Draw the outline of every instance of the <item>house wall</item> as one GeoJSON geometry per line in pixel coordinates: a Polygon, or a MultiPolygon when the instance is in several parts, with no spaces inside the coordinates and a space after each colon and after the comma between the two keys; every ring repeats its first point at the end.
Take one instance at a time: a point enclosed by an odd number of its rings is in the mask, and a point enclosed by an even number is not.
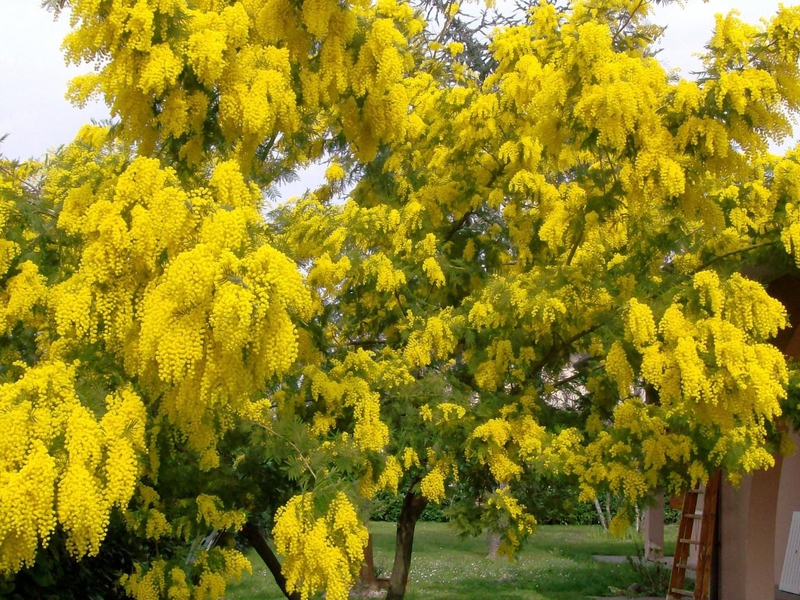
{"type": "MultiPolygon", "coordinates": [[[[800,453],[787,457],[776,456],[776,465],[771,469],[745,478],[738,490],[724,483],[721,490],[720,508],[719,589],[717,599],[722,600],[771,600],[775,598],[775,588],[780,580],[793,511],[800,511],[800,453]]],[[[787,309],[790,323],[772,342],[790,358],[800,356],[800,283],[800,277],[792,275],[779,278],[768,285],[769,294],[782,302],[787,309]]],[[[796,445],[800,448],[800,437],[796,433],[792,435],[796,445]]]]}
{"type": "Polygon", "coordinates": [[[767,471],[758,472],[744,479],[737,490],[725,482],[721,487],[719,564],[720,574],[718,599],[723,600],[771,600],[774,596],[776,547],[776,522],[782,462],[782,457],[776,457],[776,466],[767,471]]]}

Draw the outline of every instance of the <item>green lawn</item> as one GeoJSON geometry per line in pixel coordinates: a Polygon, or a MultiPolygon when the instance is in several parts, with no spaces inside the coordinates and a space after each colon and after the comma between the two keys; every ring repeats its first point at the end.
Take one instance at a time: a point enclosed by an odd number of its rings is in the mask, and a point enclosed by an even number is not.
{"type": "MultiPolygon", "coordinates": [[[[485,538],[460,539],[444,523],[420,523],[417,528],[407,600],[518,600],[580,600],[589,596],[610,595],[609,587],[626,588],[638,579],[628,564],[616,565],[599,563],[592,559],[591,554],[636,554],[636,541],[612,539],[597,526],[540,526],[515,561],[486,559],[487,543],[485,538]]],[[[279,600],[283,597],[258,557],[252,553],[253,575],[229,586],[227,600],[279,600]]],[[[374,537],[375,565],[379,575],[388,576],[393,555],[394,525],[390,523],[374,523],[369,526],[374,537]]],[[[674,549],[675,526],[667,526],[666,553],[671,554],[674,549]]]]}

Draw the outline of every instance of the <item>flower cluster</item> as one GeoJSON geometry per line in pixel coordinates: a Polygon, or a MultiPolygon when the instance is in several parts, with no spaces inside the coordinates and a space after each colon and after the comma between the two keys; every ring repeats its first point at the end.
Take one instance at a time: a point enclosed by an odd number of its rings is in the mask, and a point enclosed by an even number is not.
{"type": "Polygon", "coordinates": [[[85,238],[80,270],[53,289],[50,299],[59,333],[69,345],[103,339],[107,348],[121,358],[131,373],[139,375],[150,390],[163,395],[162,412],[185,433],[208,469],[218,461],[214,447],[226,421],[213,416],[220,406],[234,407],[272,378],[287,371],[297,357],[298,345],[292,314],[307,314],[311,307],[310,296],[294,263],[252,233],[261,221],[259,191],[245,181],[237,165],[231,161],[217,163],[206,185],[185,190],[173,170],[162,168],[157,160],[138,157],[115,178],[105,180],[93,195],[67,195],[58,225],[85,238]]]}
{"type": "Polygon", "coordinates": [[[190,567],[185,564],[176,565],[161,559],[154,560],[145,568],[137,563],[134,568],[134,572],[123,576],[121,582],[127,593],[136,600],[158,600],[165,597],[171,600],[213,600],[224,597],[228,581],[239,580],[244,572],[252,573],[252,567],[248,559],[239,551],[225,548],[214,548],[209,551],[202,551],[190,567]],[[194,573],[194,582],[188,579],[187,572],[190,568],[194,573]]]}
{"type": "Polygon", "coordinates": [[[511,493],[508,487],[504,486],[494,491],[487,504],[490,511],[490,516],[484,518],[493,530],[501,532],[501,541],[498,551],[499,555],[511,558],[522,543],[535,530],[536,520],[532,515],[526,512],[526,507],[517,500],[511,493]]]}
{"type": "Polygon", "coordinates": [[[75,368],[58,362],[29,368],[18,381],[0,386],[0,426],[4,432],[0,445],[0,572],[13,573],[23,565],[32,565],[39,545],[46,545],[57,524],[67,533],[67,548],[77,557],[96,554],[105,535],[112,506],[124,507],[131,499],[140,470],[139,458],[145,450],[145,426],[147,418],[142,400],[129,388],[106,397],[105,413],[100,420],[82,405],[75,391],[75,368]]]}
{"type": "Polygon", "coordinates": [[[402,82],[410,65],[407,37],[422,30],[422,23],[407,6],[386,0],[373,5],[362,0],[340,3],[333,0],[310,0],[297,7],[286,0],[191,3],[184,0],[113,0],[99,13],[95,0],[75,0],[69,4],[74,28],[64,42],[67,58],[73,62],[96,61],[97,72],[74,78],[70,93],[74,102],[83,103],[93,96],[103,96],[114,115],[121,118],[121,134],[130,141],[140,142],[143,153],[150,153],[159,140],[175,142],[181,158],[199,164],[207,145],[208,134],[222,135],[244,162],[252,160],[260,144],[278,136],[289,138],[300,126],[305,116],[320,114],[321,108],[338,102],[354,149],[364,156],[373,155],[379,142],[395,139],[405,131],[409,101],[402,82]],[[358,106],[353,95],[363,99],[363,108],[358,106]],[[364,43],[352,43],[358,34],[364,43]]]}
{"type": "Polygon", "coordinates": [[[516,417],[509,413],[505,418],[496,418],[490,419],[474,428],[469,437],[466,456],[476,456],[481,464],[486,464],[497,482],[505,484],[519,478],[523,471],[522,465],[526,462],[541,462],[544,450],[549,440],[544,428],[528,415],[516,417]]]}
{"type": "Polygon", "coordinates": [[[361,522],[353,505],[341,491],[330,503],[323,515],[317,515],[311,494],[296,496],[277,512],[273,532],[276,548],[286,557],[283,567],[288,589],[299,591],[303,600],[307,600],[311,595],[323,589],[332,600],[345,600],[355,580],[363,558],[363,551],[368,539],[367,530],[361,522]]]}
{"type": "Polygon", "coordinates": [[[344,363],[335,364],[333,369],[328,374],[315,366],[305,368],[305,374],[310,380],[312,394],[325,408],[326,418],[319,423],[327,423],[330,427],[336,419],[342,416],[346,408],[352,409],[355,422],[353,428],[353,440],[361,450],[382,450],[389,441],[389,429],[380,417],[380,394],[374,389],[375,385],[367,378],[360,375],[359,371],[367,368],[376,379],[380,379],[379,368],[368,353],[361,351],[354,354],[344,363]]]}
{"type": "Polygon", "coordinates": [[[39,271],[37,265],[30,261],[26,261],[19,265],[17,274],[10,278],[0,299],[0,323],[4,323],[6,331],[10,331],[17,322],[31,322],[33,318],[32,311],[36,304],[44,304],[47,294],[46,279],[39,271]]]}

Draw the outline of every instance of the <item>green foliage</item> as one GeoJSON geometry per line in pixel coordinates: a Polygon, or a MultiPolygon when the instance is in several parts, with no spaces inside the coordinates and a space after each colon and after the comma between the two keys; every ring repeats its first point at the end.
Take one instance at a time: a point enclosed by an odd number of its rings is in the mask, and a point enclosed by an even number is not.
{"type": "Polygon", "coordinates": [[[565,477],[554,477],[532,476],[524,482],[524,493],[520,495],[527,508],[534,516],[539,524],[586,525],[601,524],[593,503],[579,501],[579,487],[565,477]]]}
{"type": "MultiPolygon", "coordinates": [[[[381,522],[398,522],[403,501],[403,496],[399,494],[392,494],[386,491],[382,491],[377,493],[371,502],[370,517],[372,521],[381,522]]],[[[447,509],[450,503],[446,501],[441,504],[428,503],[420,517],[420,521],[427,522],[446,522],[449,520],[447,514],[447,509]]]]}
{"type": "Polygon", "coordinates": [[[788,419],[795,429],[800,429],[800,362],[794,360],[789,363],[789,382],[787,388],[787,399],[785,403],[785,408],[788,419]]]}
{"type": "MultiPolygon", "coordinates": [[[[670,566],[662,562],[653,562],[644,560],[643,545],[637,544],[636,549],[636,556],[627,556],[627,563],[636,578],[635,582],[625,589],[611,588],[611,593],[620,593],[627,597],[650,596],[658,596],[665,597],[669,589],[671,574],[670,566]]],[[[688,583],[685,589],[691,587],[691,582],[688,583]]]]}
{"type": "MultiPolygon", "coordinates": [[[[547,477],[532,475],[519,487],[525,491],[520,496],[527,509],[540,525],[601,525],[594,503],[579,501],[580,489],[566,477],[547,477]]],[[[396,522],[399,517],[403,499],[403,495],[380,491],[372,500],[370,506],[370,517],[373,522],[396,522]]],[[[444,500],[440,505],[429,503],[420,517],[421,522],[450,522],[451,516],[459,515],[459,509],[454,503],[459,501],[458,497],[444,500]]],[[[669,524],[676,523],[680,516],[680,511],[664,506],[664,523],[669,524]]],[[[609,510],[613,516],[623,504],[621,498],[617,496],[610,496],[609,510]]],[[[605,497],[602,504],[605,505],[605,497]]]]}

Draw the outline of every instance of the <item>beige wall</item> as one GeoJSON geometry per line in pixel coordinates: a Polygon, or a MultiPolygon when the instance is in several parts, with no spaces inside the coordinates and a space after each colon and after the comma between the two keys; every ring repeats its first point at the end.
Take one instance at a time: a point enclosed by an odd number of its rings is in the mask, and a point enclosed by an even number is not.
{"type": "Polygon", "coordinates": [[[748,477],[736,491],[727,482],[723,482],[720,491],[720,530],[719,583],[720,587],[718,598],[729,600],[744,600],[744,587],[746,571],[746,530],[751,482],[748,477]]]}
{"type": "Polygon", "coordinates": [[[745,478],[739,488],[735,489],[725,482],[721,489],[720,540],[720,588],[719,599],[724,600],[769,600],[774,598],[776,546],[776,520],[781,470],[781,457],[777,457],[775,468],[745,478]]]}

